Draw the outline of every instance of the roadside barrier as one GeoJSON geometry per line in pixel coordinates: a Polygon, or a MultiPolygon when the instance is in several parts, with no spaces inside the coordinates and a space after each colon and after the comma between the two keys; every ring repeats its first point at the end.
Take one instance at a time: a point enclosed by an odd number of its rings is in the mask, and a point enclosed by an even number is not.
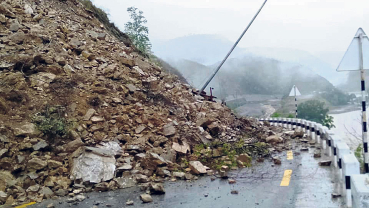
{"type": "Polygon", "coordinates": [[[360,174],[360,163],[348,146],[339,136],[334,134],[333,131],[318,123],[303,119],[289,118],[267,118],[265,119],[259,119],[260,122],[268,122],[273,126],[278,126],[293,130],[302,131],[312,140],[316,142],[316,144],[321,146],[322,152],[331,159],[331,167],[333,164],[334,171],[338,180],[337,192],[343,197],[348,208],[369,208],[369,175],[365,174],[360,174]]]}

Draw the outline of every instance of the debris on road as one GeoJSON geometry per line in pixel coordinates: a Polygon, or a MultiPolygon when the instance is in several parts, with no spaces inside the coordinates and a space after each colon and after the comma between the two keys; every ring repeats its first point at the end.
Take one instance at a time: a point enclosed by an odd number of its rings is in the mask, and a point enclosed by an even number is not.
{"type": "Polygon", "coordinates": [[[152,195],[146,194],[142,194],[141,193],[140,198],[143,202],[144,203],[149,203],[153,201],[152,197],[150,196],[152,195]]]}
{"type": "Polygon", "coordinates": [[[319,164],[321,166],[330,166],[331,165],[331,161],[329,160],[325,160],[327,161],[320,161],[319,164]]]}
{"type": "Polygon", "coordinates": [[[274,164],[279,165],[281,164],[281,158],[277,156],[276,156],[272,158],[274,163],[274,164]]]}
{"type": "Polygon", "coordinates": [[[228,179],[228,183],[231,184],[235,184],[236,182],[236,180],[232,179],[228,179]]]}

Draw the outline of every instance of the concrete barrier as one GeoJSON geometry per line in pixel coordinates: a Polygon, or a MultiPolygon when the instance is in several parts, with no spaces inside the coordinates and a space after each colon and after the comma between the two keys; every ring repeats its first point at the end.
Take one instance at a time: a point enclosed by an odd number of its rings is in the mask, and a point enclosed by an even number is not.
{"type": "Polygon", "coordinates": [[[306,132],[307,136],[309,136],[310,138],[311,134],[310,127],[311,123],[310,125],[311,122],[309,121],[305,121],[306,132]]]}
{"type": "Polygon", "coordinates": [[[344,155],[346,155],[350,154],[350,150],[348,146],[345,142],[341,141],[336,143],[337,159],[337,163],[339,178],[340,181],[343,185],[343,179],[342,163],[342,159],[344,155]]]}
{"type": "Polygon", "coordinates": [[[343,194],[341,195],[345,196],[345,199],[347,207],[351,208],[352,206],[352,200],[351,181],[351,176],[358,174],[360,174],[360,165],[355,155],[351,154],[347,154],[342,157],[342,169],[344,178],[343,179],[344,188],[342,191],[343,194]]]}
{"type": "Polygon", "coordinates": [[[333,160],[332,162],[334,165],[334,167],[338,168],[338,163],[337,148],[337,144],[340,142],[342,142],[340,137],[339,137],[335,135],[331,135],[331,144],[332,150],[331,150],[333,154],[332,155],[333,160]]]}
{"type": "Polygon", "coordinates": [[[291,118],[287,118],[287,127],[288,129],[292,129],[292,119],[291,118]]]}
{"type": "Polygon", "coordinates": [[[361,175],[351,175],[350,179],[351,183],[350,189],[351,187],[352,203],[352,207],[355,208],[369,208],[369,175],[363,174],[359,174],[361,175]]]}
{"type": "Polygon", "coordinates": [[[306,127],[305,120],[303,119],[301,119],[301,127],[304,133],[306,133],[306,127]]]}
{"type": "Polygon", "coordinates": [[[311,139],[316,142],[316,129],[315,125],[316,127],[316,122],[310,122],[310,133],[311,131],[310,135],[311,139]]]}
{"type": "Polygon", "coordinates": [[[325,127],[320,124],[302,119],[278,118],[269,118],[268,120],[273,125],[279,126],[290,129],[301,130],[313,139],[316,143],[321,145],[322,149],[325,149],[325,154],[331,158],[335,174],[338,180],[337,186],[337,190],[341,195],[345,197],[345,202],[348,208],[369,208],[369,175],[364,174],[360,174],[360,164],[355,155],[353,155],[348,146],[343,140],[326,127],[325,127]]]}

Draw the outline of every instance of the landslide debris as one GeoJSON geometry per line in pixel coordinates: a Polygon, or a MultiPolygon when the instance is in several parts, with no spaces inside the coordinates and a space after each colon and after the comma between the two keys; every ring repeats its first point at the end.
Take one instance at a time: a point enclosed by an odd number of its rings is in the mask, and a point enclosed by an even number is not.
{"type": "MultiPolygon", "coordinates": [[[[192,180],[199,174],[215,174],[218,169],[221,175],[226,176],[225,170],[236,166],[243,167],[251,164],[251,157],[262,158],[269,154],[267,148],[271,146],[265,143],[268,136],[275,135],[268,126],[263,126],[255,120],[237,117],[225,106],[219,103],[204,101],[202,97],[194,94],[192,87],[184,83],[175,75],[167,73],[160,67],[138,53],[127,37],[121,32],[113,28],[111,24],[97,19],[96,13],[78,1],[62,0],[4,0],[0,5],[0,204],[15,205],[56,197],[71,196],[70,201],[74,203],[84,199],[83,192],[111,190],[130,187],[138,184],[154,193],[164,193],[164,187],[160,184],[163,180],[173,178],[192,180]]],[[[142,201],[150,202],[150,195],[141,195],[142,201]]]]}

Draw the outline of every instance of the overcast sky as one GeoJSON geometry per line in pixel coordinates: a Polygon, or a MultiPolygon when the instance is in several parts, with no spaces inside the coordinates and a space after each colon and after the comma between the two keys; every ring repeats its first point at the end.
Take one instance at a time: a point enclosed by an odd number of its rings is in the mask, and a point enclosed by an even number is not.
{"type": "MultiPolygon", "coordinates": [[[[240,44],[241,47],[275,47],[301,49],[316,54],[322,51],[345,51],[350,43],[358,28],[362,27],[369,35],[369,0],[268,0],[266,5],[240,44]]],[[[236,40],[264,1],[265,0],[92,0],[97,6],[107,11],[110,15],[110,19],[120,28],[124,30],[124,25],[129,19],[126,9],[132,5],[143,11],[147,20],[151,39],[170,39],[195,34],[215,34],[220,35],[232,41],[236,40]]]]}

